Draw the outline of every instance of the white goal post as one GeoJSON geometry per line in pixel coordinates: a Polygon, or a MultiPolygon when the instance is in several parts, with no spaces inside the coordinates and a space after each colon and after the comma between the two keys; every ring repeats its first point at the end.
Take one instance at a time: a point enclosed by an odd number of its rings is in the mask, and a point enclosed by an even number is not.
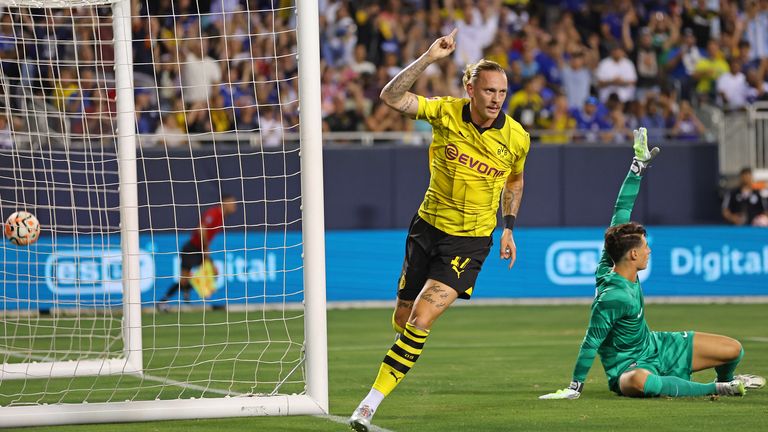
{"type": "MultiPolygon", "coordinates": [[[[257,118],[277,111],[283,128],[298,128],[300,140],[295,150],[281,132],[278,147],[253,147],[273,133],[260,121],[251,130],[234,125],[225,133],[185,131],[184,144],[171,148],[170,138],[157,141],[136,134],[143,109],[133,101],[148,91],[134,75],[132,0],[1,0],[0,37],[14,37],[16,77],[0,71],[0,116],[6,117],[14,148],[0,150],[0,169],[9,168],[13,175],[0,175],[0,207],[31,210],[42,221],[43,239],[27,248],[2,246],[0,313],[0,424],[4,427],[276,415],[328,414],[328,384],[325,285],[325,263],[318,7],[316,0],[297,0],[289,7],[265,12],[273,16],[292,14],[296,53],[261,53],[254,48],[256,38],[282,37],[273,21],[270,36],[246,23],[246,34],[237,37],[250,41],[250,58],[236,60],[274,68],[291,55],[298,66],[293,77],[274,71],[267,79],[252,73],[253,100],[222,108],[212,94],[201,106],[183,101],[159,116],[186,119],[196,109],[207,114],[209,128],[226,109],[236,124],[238,110],[256,112],[257,118]],[[169,284],[178,279],[179,253],[196,224],[156,229],[153,211],[194,220],[207,208],[221,206],[227,186],[243,210],[236,227],[225,226],[207,253],[218,269],[216,296],[200,293],[169,303],[158,302],[169,284]],[[74,47],[74,58],[63,59],[39,54],[57,40],[61,22],[73,28],[62,31],[74,47]],[[105,24],[99,14],[111,7],[111,41],[98,41],[105,24]],[[153,205],[152,190],[168,187],[171,202],[153,205]],[[167,167],[167,181],[149,179],[160,163],[167,167]],[[87,56],[78,45],[81,31],[95,48],[87,56]],[[278,99],[266,102],[260,90],[273,85],[278,99]],[[157,263],[173,262],[173,276],[160,271],[157,263]],[[280,92],[295,85],[298,100],[280,92]],[[253,221],[254,208],[263,208],[263,220],[253,221]],[[174,196],[177,185],[195,196],[174,196]],[[221,136],[235,137],[239,144],[229,147],[221,136]],[[300,192],[293,194],[292,179],[300,177],[300,192]],[[76,85],[66,88],[65,74],[71,74],[76,85]],[[296,125],[289,122],[291,109],[298,111],[296,125]],[[35,297],[44,286],[53,287],[45,296],[35,297]],[[163,249],[162,243],[175,242],[174,251],[163,249]],[[29,50],[35,50],[35,61],[28,60],[29,50]],[[184,173],[177,179],[173,166],[184,173]],[[225,172],[235,165],[239,173],[225,172]],[[39,71],[52,70],[49,78],[39,71]],[[50,95],[53,104],[41,100],[50,95]],[[92,11],[79,14],[78,7],[92,11]]],[[[151,53],[154,70],[174,62],[180,76],[184,61],[179,57],[184,38],[177,33],[163,39],[177,57],[162,62],[151,53]]],[[[214,15],[198,10],[198,16],[163,15],[168,30],[215,20],[214,15]]],[[[164,88],[156,74],[149,92],[157,105],[164,88]]],[[[226,48],[232,36],[224,24],[221,37],[226,48]]],[[[226,72],[234,60],[213,60],[226,72]]],[[[146,38],[151,51],[158,42],[154,34],[146,38]]],[[[221,86],[236,84],[223,75],[221,86]]],[[[264,12],[244,10],[248,17],[264,12]]],[[[156,17],[142,16],[152,26],[156,17]]],[[[201,47],[207,37],[197,33],[201,47]]]]}

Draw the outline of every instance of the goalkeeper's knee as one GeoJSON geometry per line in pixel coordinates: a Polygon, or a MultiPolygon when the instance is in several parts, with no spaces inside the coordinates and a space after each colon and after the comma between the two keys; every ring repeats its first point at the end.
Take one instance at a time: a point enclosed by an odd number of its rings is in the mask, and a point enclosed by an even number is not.
{"type": "Polygon", "coordinates": [[[404,331],[404,327],[400,326],[397,322],[396,317],[396,312],[393,312],[392,319],[392,326],[395,332],[401,335],[404,331]]]}

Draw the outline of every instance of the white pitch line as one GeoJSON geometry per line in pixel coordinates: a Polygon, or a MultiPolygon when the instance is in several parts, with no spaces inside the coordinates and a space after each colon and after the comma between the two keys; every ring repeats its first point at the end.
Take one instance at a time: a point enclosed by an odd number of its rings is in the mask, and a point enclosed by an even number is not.
{"type": "MultiPolygon", "coordinates": [[[[314,417],[316,417],[325,419],[330,421],[348,426],[348,418],[332,415],[319,415],[314,417]]],[[[374,425],[370,425],[369,431],[376,432],[394,432],[394,431],[383,428],[374,425]]]]}
{"type": "Polygon", "coordinates": [[[748,337],[746,338],[743,339],[747,341],[760,342],[764,342],[768,343],[768,337],[748,337]]]}
{"type": "MultiPolygon", "coordinates": [[[[241,394],[235,393],[229,391],[206,387],[166,378],[145,374],[141,375],[130,375],[138,379],[147,380],[194,390],[230,396],[237,396],[241,394]]],[[[15,352],[0,350],[0,354],[23,359],[30,359],[38,361],[51,361],[50,357],[46,357],[35,355],[23,355],[15,352]]],[[[316,417],[344,425],[348,425],[348,419],[340,416],[328,415],[317,415],[316,417]]],[[[371,425],[370,432],[395,432],[390,430],[371,425]]]]}

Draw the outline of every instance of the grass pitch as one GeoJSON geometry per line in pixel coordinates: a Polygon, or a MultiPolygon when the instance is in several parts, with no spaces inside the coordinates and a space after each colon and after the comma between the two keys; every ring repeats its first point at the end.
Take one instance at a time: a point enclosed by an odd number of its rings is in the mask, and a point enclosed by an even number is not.
{"type": "MultiPolygon", "coordinates": [[[[612,431],[616,430],[657,431],[763,430],[768,412],[768,389],[752,390],[743,398],[684,398],[676,399],[660,398],[639,400],[619,397],[608,391],[602,368],[598,361],[591,370],[582,398],[574,401],[538,401],[537,396],[566,386],[570,380],[573,363],[588,320],[589,306],[560,306],[457,307],[450,310],[438,321],[419,361],[400,386],[381,406],[374,420],[375,425],[390,431],[612,431]]],[[[244,430],[259,431],[340,431],[348,429],[337,421],[345,420],[369,389],[380,362],[394,337],[389,324],[391,310],[335,310],[328,313],[331,418],[306,417],[250,418],[37,428],[33,430],[85,432],[108,430],[112,432],[155,431],[212,432],[244,430]]],[[[738,371],[768,375],[768,305],[648,305],[646,317],[652,330],[691,330],[729,335],[741,341],[747,352],[738,371]]],[[[713,370],[695,374],[694,379],[705,382],[714,378],[713,370]]]]}

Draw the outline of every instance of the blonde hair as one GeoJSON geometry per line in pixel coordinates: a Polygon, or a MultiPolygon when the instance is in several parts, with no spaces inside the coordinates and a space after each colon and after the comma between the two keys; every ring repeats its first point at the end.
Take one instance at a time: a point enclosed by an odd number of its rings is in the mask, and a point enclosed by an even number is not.
{"type": "Polygon", "coordinates": [[[474,84],[477,77],[482,71],[497,71],[506,74],[506,72],[500,64],[494,61],[483,59],[473,64],[467,64],[464,70],[462,80],[464,88],[470,83],[474,84]]]}

